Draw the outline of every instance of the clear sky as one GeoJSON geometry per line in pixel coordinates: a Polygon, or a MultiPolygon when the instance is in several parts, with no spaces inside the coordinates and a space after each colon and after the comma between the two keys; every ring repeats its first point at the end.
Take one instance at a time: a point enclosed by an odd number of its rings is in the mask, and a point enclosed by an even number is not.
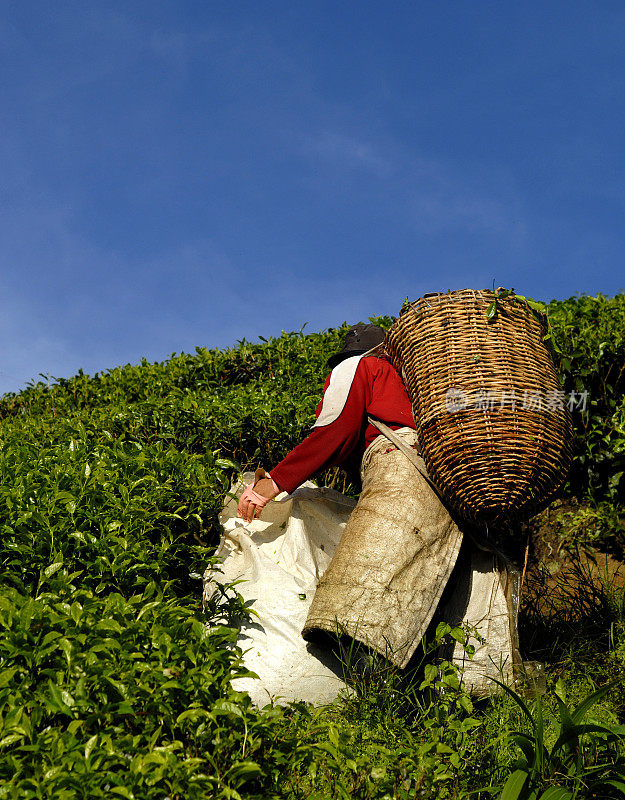
{"type": "Polygon", "coordinates": [[[0,290],[0,392],[15,391],[40,373],[58,377],[194,351],[195,346],[222,347],[303,327],[312,331],[398,310],[404,298],[436,290],[503,285],[540,299],[564,298],[579,292],[613,294],[624,289],[625,201],[625,6],[623,2],[443,0],[439,2],[201,2],[149,0],[57,2],[1,2],[0,29],[0,290]]]}

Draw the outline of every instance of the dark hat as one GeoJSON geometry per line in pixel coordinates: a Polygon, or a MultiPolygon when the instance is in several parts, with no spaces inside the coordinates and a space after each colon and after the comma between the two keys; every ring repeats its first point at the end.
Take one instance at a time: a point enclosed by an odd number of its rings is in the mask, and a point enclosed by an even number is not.
{"type": "Polygon", "coordinates": [[[342,349],[328,359],[327,366],[332,369],[345,359],[349,357],[365,353],[385,341],[386,332],[382,327],[371,324],[358,323],[350,328],[346,335],[342,349]]]}

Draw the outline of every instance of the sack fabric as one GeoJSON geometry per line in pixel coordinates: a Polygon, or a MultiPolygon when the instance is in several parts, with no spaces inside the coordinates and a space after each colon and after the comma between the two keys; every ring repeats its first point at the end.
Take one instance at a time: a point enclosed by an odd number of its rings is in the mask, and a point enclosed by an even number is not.
{"type": "MultiPolygon", "coordinates": [[[[518,599],[518,572],[500,555],[483,548],[466,537],[461,560],[457,561],[464,536],[426,479],[427,470],[420,456],[415,460],[421,471],[382,435],[368,447],[361,464],[362,493],[344,531],[333,558],[319,582],[303,630],[303,637],[314,642],[324,634],[347,635],[379,652],[400,668],[406,667],[433,618],[451,577],[449,599],[439,608],[435,618],[470,630],[469,642],[475,649],[475,657],[469,661],[461,643],[443,655],[464,668],[464,684],[477,695],[494,689],[490,676],[510,683],[519,660],[516,627],[518,599]]],[[[395,433],[410,447],[417,446],[417,433],[405,427],[395,433]]]]}
{"type": "Polygon", "coordinates": [[[512,686],[522,664],[520,656],[517,623],[521,574],[517,568],[500,553],[483,549],[475,541],[465,537],[455,568],[436,615],[436,620],[442,620],[453,626],[462,626],[469,632],[466,643],[474,648],[474,655],[469,658],[461,642],[453,641],[440,647],[439,659],[447,659],[461,668],[463,684],[473,695],[482,696],[501,693],[491,677],[512,686]]]}
{"type": "MultiPolygon", "coordinates": [[[[462,543],[462,533],[424,477],[406,457],[383,436],[378,436],[366,450],[361,465],[362,493],[342,536],[331,563],[320,580],[303,629],[303,637],[314,642],[321,632],[347,635],[374,649],[400,668],[407,665],[431,620],[453,569],[462,543]]],[[[417,444],[416,431],[403,427],[396,433],[411,446],[417,444]]],[[[425,465],[420,458],[422,471],[427,475],[425,465]]]]}
{"type": "Polygon", "coordinates": [[[225,602],[232,591],[239,592],[252,615],[239,620],[240,629],[237,642],[243,653],[242,663],[249,674],[232,680],[233,689],[247,692],[259,708],[272,701],[284,704],[294,701],[304,701],[319,705],[330,703],[346,688],[343,665],[328,649],[304,642],[301,633],[318,581],[330,562],[356,502],[337,491],[307,482],[290,494],[283,493],[265,507],[261,517],[248,524],[236,516],[238,500],[246,485],[254,479],[253,473],[245,473],[231,491],[219,517],[222,534],[220,544],[204,576],[204,603],[225,602]]]}

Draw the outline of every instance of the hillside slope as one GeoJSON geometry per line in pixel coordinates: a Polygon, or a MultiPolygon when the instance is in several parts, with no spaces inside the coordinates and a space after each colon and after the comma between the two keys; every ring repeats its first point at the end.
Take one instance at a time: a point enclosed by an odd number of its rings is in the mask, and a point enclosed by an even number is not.
{"type": "MultiPolygon", "coordinates": [[[[240,669],[234,624],[243,609],[232,591],[225,619],[212,607],[201,613],[199,580],[218,536],[216,517],[235,471],[250,465],[271,465],[300,440],[311,423],[326,373],[325,363],[346,330],[345,326],[316,334],[290,333],[256,344],[245,342],[225,351],[197,348],[195,355],[175,355],[161,363],[119,367],[92,377],[82,374],[47,385],[39,383],[0,399],[0,570],[0,797],[94,798],[99,797],[236,797],[237,789],[264,797],[275,791],[299,747],[297,733],[286,726],[282,711],[256,712],[245,697],[231,691],[228,680],[240,669]]],[[[575,413],[577,461],[564,494],[596,510],[607,528],[594,538],[608,544],[620,541],[625,464],[625,294],[612,298],[583,296],[547,305],[565,389],[590,392],[587,411],[575,413]]],[[[374,319],[388,326],[390,318],[374,319]]]]}

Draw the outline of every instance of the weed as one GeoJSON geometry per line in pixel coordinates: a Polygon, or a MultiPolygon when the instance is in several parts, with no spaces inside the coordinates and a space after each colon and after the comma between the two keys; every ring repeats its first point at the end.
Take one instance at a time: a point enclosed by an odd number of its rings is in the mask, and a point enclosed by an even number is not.
{"type": "Polygon", "coordinates": [[[521,697],[505,685],[500,684],[520,708],[531,725],[531,732],[514,731],[510,736],[522,753],[502,789],[500,800],[545,800],[602,797],[625,795],[625,726],[606,726],[595,721],[583,722],[591,709],[611,688],[609,684],[592,693],[574,708],[567,706],[564,683],[559,679],[556,688],[555,697],[558,705],[559,721],[556,731],[557,739],[549,748],[545,740],[545,725],[541,696],[537,698],[532,712],[521,697]]]}

